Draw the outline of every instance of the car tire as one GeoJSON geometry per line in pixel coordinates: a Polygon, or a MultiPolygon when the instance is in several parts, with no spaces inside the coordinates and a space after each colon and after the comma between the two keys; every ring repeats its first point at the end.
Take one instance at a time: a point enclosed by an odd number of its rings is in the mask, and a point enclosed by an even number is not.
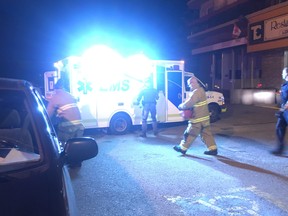
{"type": "Polygon", "coordinates": [[[212,123],[218,121],[220,118],[220,109],[218,105],[214,104],[209,104],[208,107],[210,115],[210,122],[212,123]]]}

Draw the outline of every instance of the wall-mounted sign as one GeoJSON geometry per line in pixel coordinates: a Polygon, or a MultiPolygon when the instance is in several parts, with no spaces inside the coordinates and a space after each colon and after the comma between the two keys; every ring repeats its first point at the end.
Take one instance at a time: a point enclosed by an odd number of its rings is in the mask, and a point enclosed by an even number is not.
{"type": "Polygon", "coordinates": [[[256,44],[264,42],[278,39],[288,37],[288,14],[286,15],[285,15],[266,20],[255,23],[249,24],[249,44],[256,44]]]}
{"type": "Polygon", "coordinates": [[[262,21],[260,22],[254,23],[249,25],[249,44],[253,44],[262,43],[264,40],[264,22],[262,21]]]}
{"type": "Polygon", "coordinates": [[[281,38],[288,37],[288,14],[283,16],[282,16],[271,19],[264,21],[264,41],[272,40],[281,38]]]}

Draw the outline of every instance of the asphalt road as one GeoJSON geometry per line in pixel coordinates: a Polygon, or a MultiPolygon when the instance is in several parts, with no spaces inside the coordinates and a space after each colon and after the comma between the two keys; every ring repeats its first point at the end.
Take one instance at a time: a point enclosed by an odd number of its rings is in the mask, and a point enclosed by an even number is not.
{"type": "Polygon", "coordinates": [[[230,105],[227,112],[222,115],[221,120],[211,125],[219,151],[219,156],[209,156],[202,153],[207,149],[198,137],[185,157],[171,149],[178,143],[187,124],[161,125],[159,136],[155,137],[150,133],[146,139],[137,136],[141,132],[137,130],[126,135],[120,136],[108,135],[99,131],[86,131],[87,134],[95,137],[99,146],[99,154],[96,158],[83,162],[83,166],[79,169],[70,171],[77,201],[81,216],[121,216],[146,216],[199,215],[203,216],[220,215],[275,215],[280,216],[288,215],[288,170],[287,155],[280,157],[269,154],[275,146],[275,109],[262,107],[239,105],[230,105]]]}

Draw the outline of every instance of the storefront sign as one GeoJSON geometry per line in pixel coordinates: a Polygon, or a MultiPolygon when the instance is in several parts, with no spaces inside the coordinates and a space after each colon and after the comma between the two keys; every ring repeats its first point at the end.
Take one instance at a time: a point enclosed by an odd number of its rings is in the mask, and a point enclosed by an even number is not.
{"type": "Polygon", "coordinates": [[[283,15],[285,16],[282,16],[271,19],[264,21],[264,41],[272,40],[281,38],[288,37],[288,15],[283,15]]]}
{"type": "Polygon", "coordinates": [[[260,22],[254,23],[249,25],[249,44],[253,44],[262,43],[264,40],[264,22],[262,21],[260,22]]]}
{"type": "Polygon", "coordinates": [[[278,39],[288,37],[288,13],[287,15],[281,16],[266,20],[255,23],[249,24],[249,44],[257,44],[262,43],[264,42],[278,39]]]}

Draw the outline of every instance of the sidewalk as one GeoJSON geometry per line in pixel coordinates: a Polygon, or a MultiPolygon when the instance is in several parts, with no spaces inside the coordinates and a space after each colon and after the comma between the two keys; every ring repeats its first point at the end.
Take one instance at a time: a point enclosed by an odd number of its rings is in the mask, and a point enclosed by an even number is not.
{"type": "Polygon", "coordinates": [[[228,136],[236,135],[247,136],[260,136],[264,137],[268,136],[267,141],[271,139],[272,140],[274,139],[275,131],[275,127],[277,119],[275,116],[275,112],[279,109],[277,107],[269,106],[241,105],[243,104],[228,104],[227,108],[227,112],[221,114],[221,119],[216,122],[211,124],[212,131],[217,134],[228,136]]]}
{"type": "Polygon", "coordinates": [[[278,109],[278,108],[271,106],[258,106],[252,105],[232,104],[228,104],[227,106],[227,110],[226,112],[221,114],[221,119],[214,124],[227,124],[225,123],[231,124],[234,126],[253,125],[269,123],[276,123],[277,118],[275,117],[275,113],[278,109]]]}

